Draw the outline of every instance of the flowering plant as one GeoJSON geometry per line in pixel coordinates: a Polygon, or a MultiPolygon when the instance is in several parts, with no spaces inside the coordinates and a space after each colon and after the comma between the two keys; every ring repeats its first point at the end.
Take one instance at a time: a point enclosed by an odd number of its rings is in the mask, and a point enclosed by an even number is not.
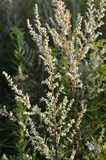
{"type": "MultiPolygon", "coordinates": [[[[93,47],[94,43],[102,33],[97,30],[103,25],[102,19],[104,15],[106,0],[101,0],[100,7],[99,9],[96,9],[94,5],[94,0],[88,0],[88,10],[86,14],[86,19],[84,19],[79,13],[76,27],[72,32],[71,20],[71,16],[70,11],[66,9],[66,6],[64,2],[60,0],[52,0],[52,4],[55,12],[54,17],[50,17],[50,24],[46,24],[45,27],[42,26],[40,20],[38,8],[37,4],[35,4],[34,12],[35,14],[34,23],[36,30],[34,30],[28,18],[27,23],[30,34],[37,45],[41,59],[44,63],[45,71],[47,74],[47,78],[41,83],[48,87],[48,91],[45,97],[40,98],[45,108],[45,112],[36,105],[31,106],[29,95],[27,94],[23,94],[22,90],[19,90],[17,86],[13,82],[10,76],[5,72],[3,73],[8,81],[11,88],[15,93],[15,97],[16,101],[21,103],[26,109],[22,111],[21,115],[25,118],[23,120],[20,115],[15,115],[11,112],[7,112],[6,107],[3,108],[0,112],[2,116],[7,116],[13,121],[18,123],[22,128],[24,132],[26,137],[31,141],[32,146],[36,146],[36,148],[46,159],[55,160],[61,160],[63,159],[68,160],[79,159],[78,150],[78,136],[80,124],[84,115],[86,111],[87,105],[86,91],[89,90],[89,94],[94,97],[96,96],[98,92],[102,92],[104,89],[103,87],[101,91],[101,81],[104,77],[100,77],[100,81],[95,87],[95,92],[92,88],[90,91],[90,86],[89,81],[92,81],[92,73],[91,75],[87,59],[87,55],[93,47]],[[55,47],[57,51],[55,58],[53,52],[49,44],[49,38],[51,35],[55,47]],[[60,69],[60,60],[57,55],[64,56],[66,62],[60,69]],[[84,24],[84,32],[82,32],[82,21],[84,24]],[[66,85],[66,81],[68,86],[68,90],[67,92],[66,85]],[[43,128],[44,130],[41,134],[40,130],[43,128]],[[40,123],[36,124],[39,118],[40,123]],[[84,74],[85,71],[86,77],[84,74]]],[[[98,50],[93,53],[97,58],[93,65],[95,65],[94,70],[102,63],[101,59],[103,58],[105,51],[105,45],[102,50],[98,50]]],[[[27,159],[32,159],[28,156],[22,155],[27,157],[27,159]]],[[[95,82],[97,77],[93,79],[95,82]]],[[[90,59],[93,61],[93,58],[90,59]]]]}

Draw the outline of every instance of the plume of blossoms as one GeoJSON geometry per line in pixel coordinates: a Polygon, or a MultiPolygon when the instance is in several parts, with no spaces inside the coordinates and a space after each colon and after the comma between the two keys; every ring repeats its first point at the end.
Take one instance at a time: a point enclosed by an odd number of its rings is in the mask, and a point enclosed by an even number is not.
{"type": "Polygon", "coordinates": [[[41,113],[40,109],[37,106],[37,105],[31,107],[31,104],[30,103],[28,94],[24,95],[21,89],[20,91],[15,84],[13,82],[10,76],[5,72],[3,72],[3,74],[6,78],[9,84],[10,87],[11,85],[11,89],[14,90],[14,91],[16,95],[15,99],[20,102],[26,107],[27,107],[28,112],[26,111],[21,114],[26,115],[28,115],[28,119],[26,124],[25,122],[21,120],[20,116],[16,116],[14,113],[10,112],[8,112],[5,106],[0,111],[0,115],[3,116],[10,118],[10,120],[16,121],[23,129],[23,130],[28,138],[29,138],[33,145],[36,144],[37,147],[39,151],[45,155],[46,155],[47,160],[50,157],[48,151],[49,153],[49,150],[47,146],[46,144],[45,146],[45,142],[44,139],[40,137],[38,132],[36,130],[36,125],[35,127],[34,123],[30,117],[30,115],[40,115],[41,113]],[[28,131],[27,127],[30,126],[30,130],[28,131]]]}
{"type": "Polygon", "coordinates": [[[31,108],[30,99],[29,101],[29,96],[26,92],[26,95],[23,94],[22,90],[20,90],[16,87],[18,86],[14,84],[13,81],[9,75],[4,71],[3,70],[3,75],[4,75],[8,82],[10,87],[12,88],[10,89],[14,91],[16,96],[15,99],[19,101],[24,105],[27,106],[28,110],[29,109],[31,108]]]}
{"type": "MultiPolygon", "coordinates": [[[[74,129],[75,124],[75,111],[74,107],[77,103],[75,102],[74,97],[73,90],[77,91],[77,88],[82,88],[83,84],[80,78],[81,76],[79,72],[79,67],[82,59],[84,59],[89,50],[92,46],[93,42],[97,39],[100,34],[101,36],[101,32],[96,32],[97,29],[103,25],[102,18],[104,17],[105,5],[106,5],[105,0],[102,0],[100,4],[100,8],[97,10],[94,5],[94,0],[90,1],[91,0],[88,0],[88,11],[86,14],[87,20],[83,20],[85,19],[79,14],[78,19],[78,23],[73,35],[71,32],[71,17],[70,13],[66,8],[66,6],[63,1],[59,0],[52,0],[52,6],[53,4],[55,14],[54,15],[54,19],[50,18],[53,28],[50,27],[49,24],[46,24],[47,28],[48,29],[41,27],[40,20],[38,10],[36,4],[35,11],[35,27],[37,28],[38,32],[34,34],[33,33],[33,28],[31,24],[29,23],[29,19],[27,22],[30,33],[32,37],[35,35],[39,38],[32,39],[37,42],[36,43],[38,47],[41,52],[42,56],[39,56],[44,60],[45,70],[49,73],[49,77],[42,83],[47,85],[50,91],[50,92],[47,93],[47,100],[46,98],[42,98],[43,102],[44,100],[46,104],[46,115],[47,116],[43,115],[43,119],[47,125],[49,124],[48,130],[50,135],[50,136],[47,140],[50,142],[54,142],[52,137],[53,135],[55,140],[54,144],[55,143],[53,151],[54,151],[54,155],[57,156],[59,150],[59,146],[64,148],[64,144],[61,144],[61,137],[66,137],[68,132],[69,133],[71,128],[73,128],[73,132],[72,131],[71,136],[66,138],[71,145],[73,141],[73,137],[75,138],[76,133],[75,126],[74,129]],[[60,73],[55,74],[55,62],[59,60],[53,58],[51,54],[51,51],[49,47],[49,38],[47,34],[47,29],[50,33],[54,43],[57,49],[61,50],[61,53],[65,52],[64,56],[68,59],[68,63],[66,76],[68,76],[71,82],[70,84],[72,88],[72,96],[71,105],[70,103],[67,96],[63,97],[63,101],[58,107],[58,95],[63,91],[63,87],[57,82],[60,80],[62,79],[60,73]],[[67,125],[65,125],[65,121],[69,111],[72,109],[73,114],[72,117],[67,125]],[[82,29],[82,21],[84,21],[85,26],[85,30],[83,34],[82,29]],[[55,94],[55,89],[60,88],[57,94],[56,96],[55,94]],[[77,44],[78,48],[76,52],[76,48],[75,44],[77,44]],[[57,74],[59,77],[58,81],[56,80],[57,74]],[[59,121],[57,121],[58,117],[59,116],[61,117],[59,121]],[[39,39],[42,40],[40,44],[38,41],[39,39]],[[60,115],[57,114],[57,111],[60,111],[60,115]],[[48,116],[50,121],[46,120],[48,116]],[[49,106],[53,106],[52,108],[49,106]]],[[[86,110],[85,104],[83,100],[82,100],[81,104],[82,108],[82,110],[79,114],[79,116],[76,122],[76,128],[79,129],[79,126],[81,122],[81,120],[86,110]]],[[[73,153],[75,153],[74,150],[73,153]]]]}
{"type": "Polygon", "coordinates": [[[101,27],[104,23],[102,20],[105,14],[105,12],[106,0],[101,0],[100,4],[99,9],[96,9],[94,4],[94,0],[88,0],[87,5],[88,3],[88,11],[86,13],[86,19],[84,19],[79,13],[78,17],[77,26],[74,33],[73,40],[76,41],[76,42],[78,46],[78,52],[77,50],[78,56],[82,59],[84,59],[90,48],[92,48],[93,42],[96,41],[99,35],[102,35],[102,33],[96,30],[101,27]],[[84,21],[84,24],[85,28],[84,33],[80,30],[82,30],[82,21],[84,21]]]}
{"type": "MultiPolygon", "coordinates": [[[[66,126],[66,119],[68,114],[71,109],[72,103],[73,105],[74,100],[73,100],[69,102],[68,101],[66,94],[63,99],[63,102],[57,106],[59,98],[62,92],[63,94],[64,92],[64,88],[61,84],[60,88],[58,82],[54,82],[55,79],[59,80],[57,81],[61,80],[61,77],[59,73],[57,73],[56,75],[55,73],[55,78],[52,79],[54,88],[51,85],[51,83],[48,83],[51,81],[51,77],[48,77],[45,81],[41,82],[44,84],[47,84],[49,89],[57,89],[55,88],[59,87],[59,89],[56,95],[52,96],[52,92],[48,92],[47,95],[47,99],[45,98],[40,99],[43,101],[45,101],[46,105],[46,111],[42,113],[40,109],[37,106],[37,105],[29,107],[28,108],[27,105],[29,106],[29,103],[26,103],[28,99],[24,98],[25,102],[24,102],[21,100],[21,103],[29,109],[21,114],[29,116],[28,117],[27,123],[22,122],[20,118],[19,117],[15,117],[14,113],[11,112],[11,113],[8,112],[5,107],[0,111],[1,115],[6,117],[8,116],[12,121],[12,118],[22,127],[24,132],[25,132],[26,137],[28,137],[32,144],[32,145],[36,145],[36,147],[40,152],[42,154],[48,159],[54,158],[56,153],[56,148],[54,147],[58,147],[59,150],[60,149],[63,147],[63,144],[66,148],[65,143],[67,139],[67,136],[72,128],[72,126],[75,121],[74,119],[70,120],[68,124],[66,126]],[[45,140],[43,136],[42,138],[36,128],[36,122],[32,120],[32,116],[34,116],[38,114],[47,127],[47,132],[49,133],[49,137],[45,140]],[[56,123],[56,136],[55,133],[55,117],[54,111],[55,113],[54,107],[52,107],[54,104],[54,100],[55,98],[56,110],[58,110],[59,114],[56,115],[56,118],[59,118],[57,122],[56,123]],[[55,141],[55,137],[56,139],[56,146],[54,145],[55,141]],[[49,143],[51,144],[49,147],[49,143]],[[63,140],[64,138],[64,142],[63,140]]],[[[10,85],[17,95],[19,97],[18,100],[22,99],[23,98],[23,94],[22,91],[18,90],[18,89],[14,84],[10,76],[5,72],[3,72],[3,73],[8,81],[10,85]]],[[[75,133],[74,132],[68,137],[72,140],[75,133]]],[[[49,68],[48,69],[48,64],[45,59],[45,65],[47,65],[47,71],[49,68]]],[[[54,62],[52,62],[52,69],[53,71],[54,63],[54,62]]],[[[52,75],[54,78],[54,71],[53,73],[51,72],[50,76],[52,75]]],[[[61,158],[62,158],[59,154],[58,156],[61,158]]],[[[57,149],[57,154],[58,152],[58,150],[57,149]]],[[[73,154],[74,156],[74,151],[73,154]]]]}
{"type": "MultiPolygon", "coordinates": [[[[39,51],[44,51],[42,52],[42,56],[40,56],[43,60],[44,62],[45,70],[48,72],[49,76],[47,79],[42,82],[42,83],[47,85],[49,90],[47,94],[47,98],[42,98],[41,100],[45,101],[46,105],[46,110],[45,114],[42,114],[42,117],[46,125],[48,125],[48,129],[47,129],[49,133],[49,137],[47,139],[48,142],[51,142],[52,146],[51,144],[52,155],[55,157],[57,157],[58,155],[59,145],[61,149],[61,137],[64,137],[64,140],[67,139],[67,135],[70,131],[74,122],[75,122],[74,119],[69,122],[67,126],[65,125],[66,119],[73,103],[74,99],[73,100],[69,102],[66,95],[64,96],[62,104],[61,104],[58,105],[59,97],[63,91],[64,88],[61,83],[58,82],[62,79],[60,73],[55,73],[55,66],[56,61],[58,61],[57,59],[52,57],[51,52],[51,51],[48,44],[49,40],[49,38],[47,35],[47,33],[46,28],[41,27],[40,21],[38,13],[37,4],[36,7],[35,12],[37,16],[35,16],[35,24],[36,28],[37,28],[40,35],[40,36],[38,34],[38,33],[34,33],[33,35],[33,30],[32,26],[29,22],[29,19],[27,22],[29,30],[33,40],[35,40],[37,45],[39,49],[39,51]],[[44,45],[40,46],[38,40],[39,38],[41,36],[42,42],[43,44],[44,45]],[[38,26],[36,26],[39,22],[39,29],[38,28],[38,26]],[[36,36],[38,37],[38,39],[37,39],[32,37],[37,37],[36,36]],[[56,93],[55,89],[59,91],[56,93]],[[57,110],[60,113],[58,114],[57,115],[57,110]],[[58,122],[58,117],[60,117],[59,120],[58,122]],[[42,31],[46,31],[42,33],[42,31]],[[42,49],[43,46],[43,50],[42,49]],[[67,106],[68,104],[68,108],[67,106]]],[[[65,6],[63,2],[61,0],[61,7],[65,6]]],[[[63,21],[58,25],[62,26],[63,21]]],[[[73,133],[72,136],[69,137],[73,137],[75,133],[73,133]]],[[[63,32],[64,28],[62,31],[63,32]]],[[[60,155],[58,156],[60,157],[60,155]]],[[[58,15],[57,16],[58,18],[58,15]]],[[[65,18],[64,19],[65,21],[65,18]]]]}

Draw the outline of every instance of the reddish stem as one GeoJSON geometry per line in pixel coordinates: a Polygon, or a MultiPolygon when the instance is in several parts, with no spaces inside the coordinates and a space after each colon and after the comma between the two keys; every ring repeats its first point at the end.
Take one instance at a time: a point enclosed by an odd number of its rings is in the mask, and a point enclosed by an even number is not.
{"type": "Polygon", "coordinates": [[[51,82],[51,87],[53,100],[54,108],[54,118],[55,128],[54,126],[55,132],[55,160],[56,160],[57,155],[57,151],[56,138],[57,137],[56,132],[57,128],[56,117],[56,104],[54,94],[54,90],[53,86],[52,79],[51,67],[49,61],[47,59],[48,62],[50,74],[51,79],[50,84],[51,82]]]}
{"type": "MultiPolygon", "coordinates": [[[[74,136],[74,142],[76,151],[76,155],[75,156],[76,160],[79,160],[78,149],[78,142],[75,135],[74,136]]],[[[75,119],[75,112],[74,103],[73,101],[72,108],[72,118],[75,119]]],[[[71,90],[72,94],[72,99],[74,99],[74,92],[73,83],[71,79],[71,88],[72,86],[71,90]]],[[[76,125],[74,121],[73,125],[73,129],[76,130],[76,125]]]]}
{"type": "MultiPolygon", "coordinates": [[[[78,143],[76,138],[74,135],[74,143],[76,151],[76,155],[75,156],[76,160],[80,159],[79,158],[78,151],[78,143]]],[[[71,42],[70,29],[71,18],[70,11],[69,12],[69,23],[68,36],[69,41],[71,42]]],[[[70,80],[71,89],[72,99],[74,99],[74,91],[73,82],[74,81],[70,80]]],[[[73,101],[72,108],[72,117],[75,121],[75,112],[74,103],[73,101]]],[[[70,70],[70,69],[72,66],[70,64],[70,54],[68,54],[69,68],[69,72],[70,70]]],[[[65,38],[67,50],[69,49],[68,44],[66,38],[65,36],[65,38]]],[[[74,121],[73,125],[73,129],[76,130],[76,125],[74,121]]]]}

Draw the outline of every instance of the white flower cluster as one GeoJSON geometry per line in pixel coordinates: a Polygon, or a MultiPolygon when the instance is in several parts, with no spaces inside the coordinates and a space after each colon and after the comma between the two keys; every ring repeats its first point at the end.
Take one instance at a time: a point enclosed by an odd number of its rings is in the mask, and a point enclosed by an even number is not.
{"type": "Polygon", "coordinates": [[[32,157],[27,154],[23,154],[23,160],[32,160],[32,157]]]}
{"type": "MultiPolygon", "coordinates": [[[[89,94],[88,95],[89,99],[91,99],[91,100],[96,97],[98,96],[98,92],[100,94],[101,92],[105,92],[106,88],[106,84],[102,82],[105,82],[106,81],[105,74],[102,74],[102,76],[99,74],[97,74],[97,70],[100,68],[102,67],[100,66],[104,66],[105,57],[106,49],[106,45],[104,45],[103,48],[98,48],[93,51],[92,52],[90,56],[90,59],[88,63],[88,60],[84,60],[84,64],[85,64],[82,71],[81,71],[84,77],[86,77],[86,84],[83,89],[85,90],[89,90],[89,94]],[[91,86],[95,86],[95,90],[93,87],[91,86]],[[88,84],[92,83],[91,84],[91,85],[88,84]]],[[[83,96],[84,98],[84,95],[83,96]]]]}
{"type": "Polygon", "coordinates": [[[11,87],[12,91],[13,89],[16,95],[15,99],[19,101],[29,109],[31,108],[30,100],[29,99],[29,95],[28,94],[24,95],[21,89],[20,91],[17,87],[18,86],[14,84],[10,76],[4,71],[3,70],[3,75],[4,75],[8,82],[10,87],[11,87]]]}
{"type": "Polygon", "coordinates": [[[81,113],[80,111],[78,117],[76,124],[76,128],[79,129],[79,127],[85,112],[86,112],[86,109],[87,107],[84,100],[81,102],[82,111],[81,109],[81,113]]]}
{"type": "Polygon", "coordinates": [[[0,115],[3,117],[7,117],[12,121],[16,121],[16,118],[14,117],[12,112],[11,111],[9,112],[7,111],[6,106],[3,106],[2,110],[1,108],[0,111],[0,115]]]}
{"type": "Polygon", "coordinates": [[[101,152],[102,147],[100,147],[102,146],[97,143],[91,142],[93,143],[91,143],[87,141],[87,143],[85,145],[88,147],[89,151],[95,151],[93,152],[97,153],[101,152]]]}
{"type": "Polygon", "coordinates": [[[96,30],[104,24],[102,20],[105,14],[105,12],[106,0],[101,0],[99,9],[96,9],[94,4],[94,0],[88,0],[88,12],[86,12],[86,14],[87,20],[85,20],[79,13],[78,19],[77,26],[74,33],[73,40],[77,40],[76,41],[78,45],[78,51],[77,51],[80,58],[83,59],[85,58],[87,53],[88,53],[88,51],[92,46],[92,42],[94,42],[98,37],[98,36],[102,34],[102,33],[96,30]],[[85,29],[84,33],[80,30],[82,30],[82,21],[84,21],[85,29]]]}
{"type": "Polygon", "coordinates": [[[58,25],[59,28],[60,26],[61,34],[64,36],[68,35],[69,23],[70,23],[69,20],[69,15],[70,17],[69,12],[66,8],[66,6],[64,2],[60,0],[52,0],[52,3],[55,9],[55,16],[54,14],[57,23],[58,25]]]}
{"type": "Polygon", "coordinates": [[[97,154],[100,153],[103,147],[101,143],[102,141],[103,143],[103,140],[105,132],[105,128],[103,128],[100,134],[100,136],[98,140],[96,141],[98,142],[91,142],[87,141],[87,143],[85,145],[88,147],[89,151],[93,151],[97,154]]]}
{"type": "Polygon", "coordinates": [[[74,160],[76,152],[74,149],[72,152],[71,158],[70,156],[70,160],[74,160]]]}
{"type": "MultiPolygon", "coordinates": [[[[23,160],[32,160],[32,157],[27,154],[23,154],[23,160]]],[[[9,160],[6,155],[5,152],[2,156],[1,160],[9,160]]]]}
{"type": "Polygon", "coordinates": [[[8,159],[5,153],[2,155],[2,156],[1,160],[8,160],[8,159]]]}
{"type": "Polygon", "coordinates": [[[47,34],[46,28],[45,27],[41,27],[41,24],[39,16],[38,7],[36,3],[35,5],[35,11],[34,9],[35,13],[35,17],[34,22],[36,23],[34,23],[37,29],[38,29],[38,33],[36,32],[35,31],[30,23],[29,18],[27,21],[27,25],[29,29],[30,34],[32,37],[32,38],[36,43],[41,54],[46,57],[48,53],[49,51],[50,53],[50,49],[48,48],[49,38],[47,34]]]}

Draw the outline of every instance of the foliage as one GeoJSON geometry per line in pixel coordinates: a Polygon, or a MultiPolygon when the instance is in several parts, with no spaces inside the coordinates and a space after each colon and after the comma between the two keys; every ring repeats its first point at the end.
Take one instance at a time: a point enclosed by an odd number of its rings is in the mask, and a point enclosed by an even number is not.
{"type": "MultiPolygon", "coordinates": [[[[54,17],[51,17],[51,23],[43,26],[41,24],[37,5],[35,5],[35,16],[34,23],[36,31],[33,28],[29,20],[27,22],[30,33],[33,39],[36,43],[39,51],[41,61],[44,61],[43,68],[45,68],[46,78],[42,83],[47,86],[48,90],[45,97],[40,98],[44,107],[40,109],[37,105],[31,105],[28,94],[24,94],[13,82],[9,75],[5,71],[3,73],[8,81],[11,88],[15,93],[16,105],[12,112],[7,111],[5,107],[0,112],[2,116],[6,116],[15,123],[19,124],[19,130],[17,130],[19,134],[19,139],[16,147],[18,150],[18,155],[17,159],[35,159],[35,157],[50,159],[79,159],[79,155],[83,159],[98,157],[95,153],[91,153],[87,154],[88,151],[85,148],[85,142],[89,148],[95,148],[95,144],[99,149],[98,153],[102,150],[99,144],[96,143],[93,137],[93,141],[89,142],[90,138],[86,131],[92,135],[104,127],[104,123],[102,120],[102,128],[100,123],[94,123],[93,127],[98,126],[94,133],[89,130],[88,118],[90,122],[94,117],[89,118],[93,106],[93,110],[97,110],[98,104],[101,101],[94,100],[97,98],[101,100],[101,94],[104,94],[105,90],[105,74],[103,68],[105,67],[104,62],[104,54],[106,50],[106,45],[100,45],[105,43],[105,40],[94,43],[102,33],[97,30],[103,25],[102,19],[104,15],[105,0],[100,2],[100,9],[95,9],[93,0],[92,1],[88,0],[88,11],[86,14],[86,20],[79,14],[75,29],[71,30],[71,18],[70,11],[66,9],[64,2],[60,0],[53,0],[52,4],[54,8],[54,17]],[[55,49],[53,50],[49,43],[50,43],[49,38],[51,38],[54,43],[55,49]],[[86,120],[81,124],[84,113],[86,120]],[[84,24],[84,30],[82,33],[82,21],[84,24]],[[85,149],[85,153],[82,154],[81,149],[85,149]],[[88,111],[85,113],[87,105],[88,111]],[[81,138],[83,142],[79,142],[81,138]],[[81,147],[77,146],[81,143],[81,147]],[[31,149],[33,145],[35,149],[31,149]],[[96,11],[97,15],[94,15],[96,11]]],[[[17,60],[18,79],[21,75],[21,80],[26,71],[26,65],[25,46],[23,48],[23,32],[17,28],[13,28],[11,36],[16,40],[15,52],[14,53],[17,60]]],[[[106,104],[102,101],[100,107],[106,104]]],[[[10,157],[11,160],[17,157],[10,157]]],[[[30,71],[30,68],[27,73],[27,75],[30,71]]]]}

